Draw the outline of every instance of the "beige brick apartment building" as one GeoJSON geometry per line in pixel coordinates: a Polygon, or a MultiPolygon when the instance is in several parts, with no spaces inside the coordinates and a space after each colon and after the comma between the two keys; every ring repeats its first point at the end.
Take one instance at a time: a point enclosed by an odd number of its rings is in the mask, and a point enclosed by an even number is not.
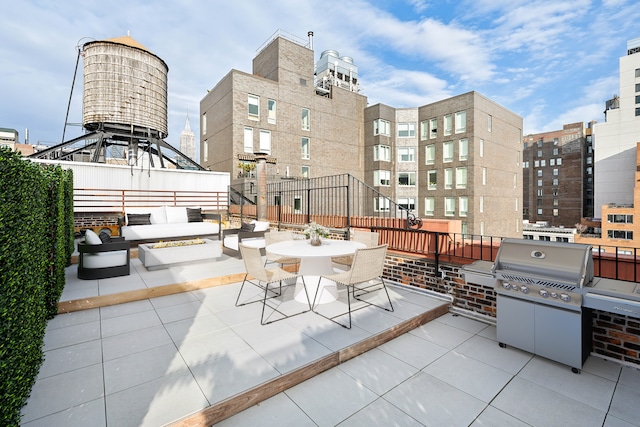
{"type": "MultiPolygon", "coordinates": [[[[463,233],[515,237],[521,237],[522,203],[522,118],[476,92],[471,92],[415,108],[395,108],[382,104],[367,106],[367,98],[358,92],[358,70],[349,57],[339,57],[336,51],[324,51],[315,67],[313,49],[279,35],[254,57],[252,74],[232,70],[201,100],[201,165],[212,170],[230,172],[234,178],[242,172],[238,164],[256,152],[266,153],[276,161],[268,166],[268,176],[317,177],[348,173],[362,180],[399,205],[412,209],[424,219],[444,219],[461,220],[463,233]]],[[[389,203],[382,198],[374,201],[378,210],[390,209],[389,203]]]]}

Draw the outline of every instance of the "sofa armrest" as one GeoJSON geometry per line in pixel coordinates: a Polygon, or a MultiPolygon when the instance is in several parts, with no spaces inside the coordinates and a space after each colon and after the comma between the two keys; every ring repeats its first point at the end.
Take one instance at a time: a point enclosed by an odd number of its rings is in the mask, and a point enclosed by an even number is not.
{"type": "Polygon", "coordinates": [[[218,236],[218,240],[222,240],[222,221],[221,214],[213,213],[204,213],[204,212],[200,215],[202,215],[203,220],[212,220],[217,222],[219,226],[218,236]]]}
{"type": "Polygon", "coordinates": [[[130,251],[130,242],[123,239],[121,241],[117,241],[108,243],[104,243],[97,245],[92,245],[81,242],[82,243],[78,243],[78,252],[82,254],[83,253],[93,254],[123,250],[130,251]]]}

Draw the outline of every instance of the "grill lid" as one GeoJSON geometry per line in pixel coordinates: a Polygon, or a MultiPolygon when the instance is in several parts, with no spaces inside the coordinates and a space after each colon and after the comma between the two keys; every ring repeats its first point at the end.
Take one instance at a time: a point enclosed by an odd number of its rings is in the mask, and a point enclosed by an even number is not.
{"type": "Polygon", "coordinates": [[[550,282],[555,286],[569,286],[582,287],[592,282],[593,276],[592,246],[582,244],[526,240],[522,239],[504,239],[498,251],[493,268],[496,278],[504,280],[513,280],[530,283],[550,282]]]}

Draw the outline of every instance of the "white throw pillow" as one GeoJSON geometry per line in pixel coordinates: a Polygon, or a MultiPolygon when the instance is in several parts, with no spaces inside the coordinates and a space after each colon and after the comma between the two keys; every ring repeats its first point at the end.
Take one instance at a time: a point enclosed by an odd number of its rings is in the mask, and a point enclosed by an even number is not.
{"type": "Polygon", "coordinates": [[[93,231],[89,229],[85,231],[85,243],[91,245],[98,245],[102,244],[102,242],[99,236],[93,231]]]}
{"type": "Polygon", "coordinates": [[[188,218],[187,211],[185,207],[174,207],[166,206],[166,213],[167,223],[188,223],[188,218]]]}
{"type": "Polygon", "coordinates": [[[267,221],[259,221],[253,220],[249,223],[254,224],[254,231],[258,232],[259,231],[265,231],[269,229],[270,225],[271,224],[267,221]]]}

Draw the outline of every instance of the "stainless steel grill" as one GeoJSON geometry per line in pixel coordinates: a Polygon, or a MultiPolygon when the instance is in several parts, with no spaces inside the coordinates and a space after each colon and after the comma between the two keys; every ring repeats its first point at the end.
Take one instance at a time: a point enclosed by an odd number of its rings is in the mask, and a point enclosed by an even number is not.
{"type": "Polygon", "coordinates": [[[510,345],[571,366],[574,372],[579,372],[591,349],[590,316],[583,316],[582,302],[585,289],[593,283],[592,247],[588,245],[540,241],[505,239],[501,244],[492,269],[495,280],[494,286],[497,296],[497,337],[501,346],[510,345]]]}

